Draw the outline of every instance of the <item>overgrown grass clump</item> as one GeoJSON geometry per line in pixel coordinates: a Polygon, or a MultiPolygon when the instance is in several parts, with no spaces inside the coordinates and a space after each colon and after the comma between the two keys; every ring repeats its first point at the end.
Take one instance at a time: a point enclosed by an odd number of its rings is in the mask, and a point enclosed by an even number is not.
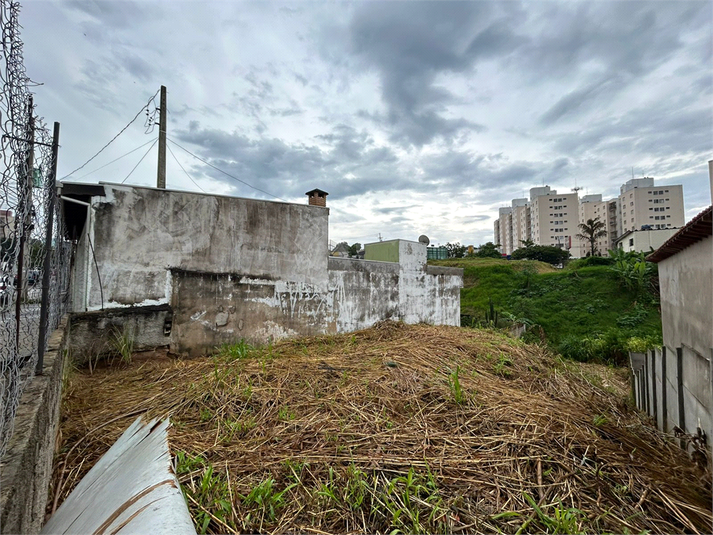
{"type": "Polygon", "coordinates": [[[383,322],[371,329],[344,335],[302,338],[257,348],[242,341],[203,359],[151,361],[73,375],[67,390],[53,492],[60,501],[140,412],[148,418],[170,415],[173,424],[168,441],[175,456],[176,472],[198,532],[203,533],[497,533],[574,533],[705,532],[711,523],[709,478],[695,467],[674,440],[668,440],[648,425],[624,401],[628,391],[625,378],[612,368],[567,361],[540,345],[528,345],[497,331],[383,322]]]}

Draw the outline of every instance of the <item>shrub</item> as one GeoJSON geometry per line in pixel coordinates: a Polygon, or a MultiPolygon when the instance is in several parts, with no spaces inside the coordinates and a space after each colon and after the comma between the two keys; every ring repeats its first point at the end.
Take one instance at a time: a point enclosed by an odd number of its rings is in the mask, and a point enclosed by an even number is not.
{"type": "Polygon", "coordinates": [[[510,257],[514,260],[525,260],[523,259],[543,261],[553,265],[565,264],[571,255],[567,250],[552,246],[547,246],[535,245],[528,247],[520,248],[514,251],[510,257]]]}

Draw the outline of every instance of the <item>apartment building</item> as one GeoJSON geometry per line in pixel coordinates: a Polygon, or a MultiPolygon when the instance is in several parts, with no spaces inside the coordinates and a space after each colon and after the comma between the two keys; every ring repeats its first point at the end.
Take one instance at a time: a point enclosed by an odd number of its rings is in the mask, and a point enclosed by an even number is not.
{"type": "Polygon", "coordinates": [[[512,250],[506,254],[510,254],[515,250],[521,247],[523,241],[531,239],[530,224],[530,206],[527,198],[512,199],[512,250]]]}
{"type": "Polygon", "coordinates": [[[580,256],[580,251],[575,236],[578,232],[579,214],[579,203],[577,193],[557,193],[555,189],[546,194],[535,196],[531,203],[531,221],[532,239],[536,244],[554,246],[569,250],[574,257],[580,256]]]}
{"type": "Polygon", "coordinates": [[[596,241],[600,255],[606,255],[609,250],[615,248],[618,237],[633,230],[664,229],[683,227],[685,223],[682,185],[655,186],[653,177],[644,177],[630,180],[621,186],[619,197],[604,201],[600,194],[583,196],[580,200],[576,192],[559,194],[548,186],[530,188],[529,202],[525,199],[512,199],[512,207],[500,208],[499,218],[494,225],[494,241],[501,244],[501,251],[505,254],[510,254],[522,245],[522,241],[528,239],[539,245],[550,245],[568,249],[573,258],[586,256],[589,246],[588,242],[575,237],[580,233],[579,224],[598,217],[605,224],[606,236],[596,241]]]}
{"type": "Polygon", "coordinates": [[[0,210],[0,240],[4,240],[14,235],[14,226],[15,218],[13,212],[10,210],[0,210]]]}
{"type": "Polygon", "coordinates": [[[499,234],[495,243],[499,243],[501,246],[500,250],[503,254],[507,254],[508,247],[512,245],[512,222],[511,215],[512,209],[509,207],[504,207],[499,209],[499,234]]]}
{"type": "Polygon", "coordinates": [[[619,236],[630,230],[639,230],[643,227],[657,229],[684,227],[685,219],[682,185],[654,186],[654,178],[648,177],[630,180],[621,186],[618,201],[618,223],[617,227],[619,236]]]}

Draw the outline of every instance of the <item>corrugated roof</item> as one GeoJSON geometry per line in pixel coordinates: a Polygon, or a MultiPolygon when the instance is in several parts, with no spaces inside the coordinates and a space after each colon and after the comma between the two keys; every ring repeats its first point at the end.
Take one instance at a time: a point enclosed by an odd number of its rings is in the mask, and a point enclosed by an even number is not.
{"type": "Polygon", "coordinates": [[[648,257],[646,260],[657,263],[679,252],[689,246],[713,234],[713,206],[710,206],[695,217],[648,257]]]}

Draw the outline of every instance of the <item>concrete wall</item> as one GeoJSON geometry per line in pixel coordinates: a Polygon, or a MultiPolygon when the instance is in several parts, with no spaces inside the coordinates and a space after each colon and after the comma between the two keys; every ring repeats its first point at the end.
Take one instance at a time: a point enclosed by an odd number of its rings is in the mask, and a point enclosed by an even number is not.
{"type": "MultiPolygon", "coordinates": [[[[105,197],[93,197],[86,233],[91,238],[101,279],[101,289],[93,258],[87,259],[78,254],[77,264],[91,264],[86,278],[87,310],[95,310],[103,307],[166,304],[171,296],[169,268],[202,271],[207,269],[219,273],[235,273],[256,278],[267,276],[283,280],[326,287],[327,281],[328,209],[320,207],[165,190],[104,184],[105,197]]],[[[79,247],[87,255],[92,253],[85,248],[79,247]]],[[[75,311],[84,311],[81,305],[75,311]]]]}
{"type": "Polygon", "coordinates": [[[292,336],[348,332],[368,327],[384,319],[402,320],[408,323],[425,322],[435,324],[460,325],[460,290],[462,283],[462,269],[426,266],[426,246],[417,242],[398,241],[400,263],[380,262],[332,257],[328,259],[328,287],[263,278],[259,279],[235,274],[172,270],[172,306],[174,314],[171,350],[177,353],[195,356],[212,352],[218,346],[244,338],[254,343],[262,343],[292,336]]]}
{"type": "Polygon", "coordinates": [[[116,337],[124,332],[133,339],[135,351],[141,351],[169,345],[174,313],[168,304],[142,307],[113,308],[103,311],[94,311],[71,314],[70,323],[69,345],[72,349],[72,360],[78,364],[84,364],[91,358],[116,352],[116,337]]]}
{"type": "Polygon", "coordinates": [[[658,264],[660,286],[663,336],[664,346],[673,347],[686,346],[702,356],[707,357],[713,344],[713,329],[710,322],[713,317],[713,237],[709,236],[695,243],[658,264]]]}
{"type": "Polygon", "coordinates": [[[17,533],[30,534],[39,533],[44,521],[58,426],[65,357],[67,322],[65,318],[50,337],[47,350],[44,357],[42,374],[34,377],[24,390],[16,414],[13,433],[0,466],[0,526],[2,534],[17,533]]]}

